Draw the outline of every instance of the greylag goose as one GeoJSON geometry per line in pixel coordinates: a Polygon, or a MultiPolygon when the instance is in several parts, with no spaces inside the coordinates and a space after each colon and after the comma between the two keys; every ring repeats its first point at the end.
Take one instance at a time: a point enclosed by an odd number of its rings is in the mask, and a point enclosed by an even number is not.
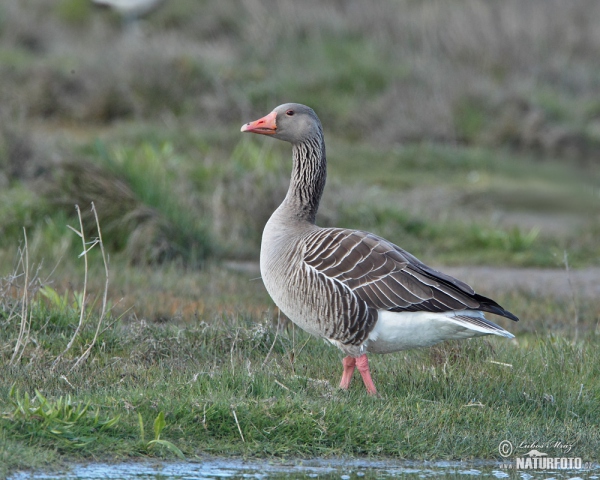
{"type": "Polygon", "coordinates": [[[407,252],[387,240],[367,232],[341,228],[320,228],[314,223],[326,180],[326,159],[324,138],[320,120],[312,109],[300,104],[289,103],[279,106],[266,116],[242,126],[241,131],[271,136],[292,143],[293,163],[290,185],[286,197],[267,222],[263,232],[260,256],[261,276],[267,290],[277,306],[298,326],[313,335],[325,338],[345,353],[340,388],[348,390],[355,367],[359,370],[368,393],[377,394],[370,372],[366,353],[388,353],[413,348],[430,346],[446,340],[467,338],[492,334],[514,339],[512,334],[485,318],[484,311],[518,321],[517,317],[492,300],[476,293],[465,283],[429,267],[407,252]]]}

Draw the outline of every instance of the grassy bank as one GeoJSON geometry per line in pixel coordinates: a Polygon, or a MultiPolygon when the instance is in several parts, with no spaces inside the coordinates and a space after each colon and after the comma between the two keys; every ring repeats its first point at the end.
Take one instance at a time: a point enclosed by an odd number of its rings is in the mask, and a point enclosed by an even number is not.
{"type": "Polygon", "coordinates": [[[341,374],[341,355],[336,349],[290,326],[277,330],[277,319],[259,282],[251,282],[248,274],[229,272],[217,266],[189,274],[170,268],[145,272],[145,285],[178,285],[181,297],[169,299],[188,311],[172,311],[152,321],[134,317],[118,319],[110,312],[102,321],[99,337],[94,341],[99,318],[91,304],[102,292],[91,289],[82,329],[73,337],[80,314],[81,291],[58,297],[46,290],[28,292],[29,338],[19,362],[10,363],[19,333],[18,303],[4,295],[1,312],[2,368],[0,374],[0,460],[4,473],[16,468],[45,467],[75,460],[184,456],[192,459],[203,454],[302,457],[342,455],[426,459],[499,458],[497,445],[506,438],[515,445],[529,441],[573,443],[573,455],[594,461],[599,448],[600,388],[596,379],[599,374],[598,299],[589,298],[545,297],[512,290],[497,298],[520,315],[523,322],[503,325],[517,334],[517,340],[481,339],[445,344],[426,350],[370,357],[374,377],[381,397],[368,397],[357,375],[348,393],[336,388],[341,374]],[[217,294],[185,301],[185,285],[191,282],[203,292],[212,284],[217,294]],[[93,344],[89,357],[77,363],[88,345],[93,344]],[[63,353],[72,337],[72,349],[63,353]]]}
{"type": "MultiPolygon", "coordinates": [[[[208,259],[256,260],[263,226],[286,192],[290,171],[290,150],[284,146],[229,137],[231,132],[221,132],[221,140],[230,142],[229,150],[187,128],[164,134],[165,138],[152,138],[151,132],[137,139],[134,124],[108,130],[102,137],[67,143],[70,150],[57,153],[59,161],[35,179],[14,180],[0,195],[3,201],[0,210],[0,250],[5,253],[7,269],[15,255],[25,227],[47,259],[64,257],[68,263],[75,255],[79,243],[65,225],[76,222],[74,205],[81,205],[86,230],[94,230],[89,204],[95,201],[106,239],[106,247],[117,263],[140,265],[177,261],[196,267],[208,259]]],[[[330,135],[329,148],[329,180],[317,222],[323,226],[342,226],[373,231],[395,242],[430,263],[562,267],[565,250],[573,267],[598,265],[600,252],[596,234],[600,231],[597,173],[548,160],[542,166],[534,157],[497,150],[424,144],[413,144],[390,149],[358,144],[330,135]]]]}

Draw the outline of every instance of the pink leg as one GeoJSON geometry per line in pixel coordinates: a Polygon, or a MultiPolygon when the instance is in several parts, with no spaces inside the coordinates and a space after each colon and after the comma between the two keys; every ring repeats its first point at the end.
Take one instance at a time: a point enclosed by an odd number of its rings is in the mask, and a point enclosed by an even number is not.
{"type": "Polygon", "coordinates": [[[343,359],[342,363],[344,368],[342,378],[340,384],[340,388],[346,390],[349,388],[354,370],[355,369],[356,359],[352,357],[348,356],[343,359]]]}
{"type": "Polygon", "coordinates": [[[355,360],[355,364],[361,375],[363,379],[363,381],[368,393],[371,395],[376,395],[377,391],[371,377],[368,361],[367,355],[363,354],[355,360]]]}

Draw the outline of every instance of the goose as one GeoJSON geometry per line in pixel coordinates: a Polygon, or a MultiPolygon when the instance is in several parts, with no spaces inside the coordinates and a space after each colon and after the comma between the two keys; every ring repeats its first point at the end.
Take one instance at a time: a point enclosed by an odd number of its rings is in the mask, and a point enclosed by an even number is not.
{"type": "Polygon", "coordinates": [[[512,334],[485,318],[484,313],[490,313],[518,321],[517,317],[489,298],[478,294],[466,283],[431,268],[403,249],[371,232],[342,228],[322,228],[315,225],[316,215],[326,182],[326,150],[321,122],[313,110],[303,104],[287,103],[279,106],[266,116],[242,126],[240,131],[270,136],[292,144],[293,162],[290,185],[284,200],[267,222],[263,231],[260,254],[261,277],[267,290],[277,307],[298,326],[312,335],[325,338],[345,354],[340,388],[348,390],[355,368],[360,372],[368,394],[375,395],[377,391],[370,373],[367,353],[389,353],[412,348],[427,347],[443,341],[489,335],[515,338],[512,334]]]}

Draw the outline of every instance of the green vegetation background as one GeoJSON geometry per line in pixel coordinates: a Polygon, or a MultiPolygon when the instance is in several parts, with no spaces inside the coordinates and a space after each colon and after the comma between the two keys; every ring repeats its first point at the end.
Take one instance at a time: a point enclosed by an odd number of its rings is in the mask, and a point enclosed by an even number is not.
{"type": "Polygon", "coordinates": [[[477,341],[446,345],[427,351],[378,357],[372,362],[383,399],[367,399],[359,387],[348,393],[336,391],[339,353],[280,320],[255,271],[262,227],[287,190],[290,146],[258,138],[241,137],[239,126],[290,100],[311,105],[323,120],[328,150],[329,180],[318,223],[364,229],[385,236],[432,265],[513,268],[515,278],[539,268],[569,276],[572,268],[595,272],[600,263],[600,75],[598,69],[600,4],[592,1],[471,2],[397,1],[366,2],[173,0],[134,25],[83,0],[30,0],[0,4],[0,472],[74,459],[184,454],[189,458],[207,453],[268,456],[381,455],[408,458],[496,458],[499,441],[544,438],[575,442],[581,457],[599,452],[597,376],[599,299],[579,292],[497,287],[493,281],[474,286],[521,316],[522,323],[504,326],[518,335],[518,342],[477,341]],[[82,246],[75,206],[81,207],[84,236],[92,242],[98,235],[90,202],[96,206],[110,270],[106,315],[100,315],[106,279],[99,244],[81,258],[82,246]],[[72,368],[91,344],[89,356],[72,368]]]}

